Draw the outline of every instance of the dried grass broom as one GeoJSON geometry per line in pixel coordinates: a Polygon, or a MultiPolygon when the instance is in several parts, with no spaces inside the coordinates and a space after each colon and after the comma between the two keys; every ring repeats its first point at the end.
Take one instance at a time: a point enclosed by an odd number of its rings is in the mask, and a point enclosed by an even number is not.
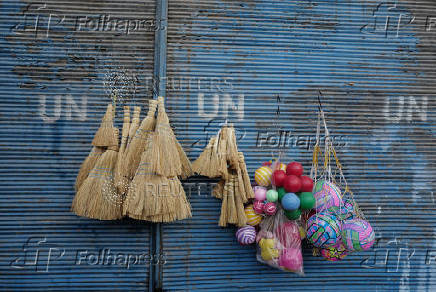
{"type": "Polygon", "coordinates": [[[75,191],[77,191],[80,187],[85,179],[88,177],[89,173],[93,168],[98,159],[104,151],[105,151],[106,147],[101,147],[93,146],[92,150],[91,151],[87,157],[83,162],[76,178],[75,187],[75,191]]]}
{"type": "Polygon", "coordinates": [[[243,180],[244,188],[247,200],[248,199],[253,199],[254,197],[254,193],[253,189],[251,185],[250,178],[248,174],[247,168],[245,162],[244,156],[242,152],[238,152],[239,158],[239,165],[241,172],[243,180]]]}
{"type": "Polygon", "coordinates": [[[227,155],[227,128],[225,125],[220,131],[220,132],[213,148],[213,150],[217,157],[217,162],[216,164],[221,177],[225,179],[229,178],[228,177],[227,155]]]}
{"type": "Polygon", "coordinates": [[[223,194],[224,188],[226,181],[223,179],[221,179],[214,187],[212,191],[212,195],[215,197],[219,199],[221,199],[223,198],[223,194]]]}
{"type": "Polygon", "coordinates": [[[118,138],[113,130],[114,110],[114,106],[108,103],[106,112],[103,118],[100,126],[96,133],[92,142],[92,146],[103,147],[107,147],[114,146],[118,147],[118,138]]]}
{"type": "Polygon", "coordinates": [[[235,169],[238,166],[239,162],[238,151],[236,141],[235,128],[234,130],[233,124],[230,124],[230,125],[226,127],[226,131],[223,133],[227,135],[226,138],[227,145],[226,148],[226,153],[227,161],[230,167],[235,169]]]}
{"type": "Polygon", "coordinates": [[[228,186],[227,182],[224,186],[222,195],[222,199],[221,212],[219,220],[219,226],[224,227],[226,227],[228,223],[228,210],[227,206],[228,202],[228,186]]]}
{"type": "Polygon", "coordinates": [[[213,151],[213,147],[216,141],[216,137],[212,137],[209,141],[203,152],[200,155],[194,162],[192,165],[193,171],[197,174],[205,176],[211,178],[221,177],[221,173],[219,170],[219,166],[218,164],[219,160],[217,152],[213,151]]]}
{"type": "Polygon", "coordinates": [[[234,176],[233,179],[234,179],[234,183],[235,191],[234,190],[235,198],[235,204],[237,216],[237,221],[236,225],[240,227],[245,226],[247,221],[247,219],[245,213],[243,201],[243,194],[240,192],[239,183],[238,177],[234,176]]]}
{"type": "Polygon", "coordinates": [[[130,123],[130,109],[128,106],[124,106],[123,124],[122,129],[121,140],[120,149],[119,147],[117,162],[115,171],[114,182],[118,192],[118,194],[123,195],[125,194],[128,188],[129,181],[127,177],[123,174],[123,163],[125,155],[125,151],[129,133],[130,123]]]}
{"type": "Polygon", "coordinates": [[[229,179],[227,182],[228,188],[227,197],[228,195],[227,202],[227,213],[228,219],[227,217],[227,222],[231,224],[237,224],[238,221],[237,214],[235,199],[235,195],[234,190],[235,190],[234,185],[234,181],[233,174],[229,175],[229,179]]]}
{"type": "Polygon", "coordinates": [[[137,130],[139,126],[140,121],[140,117],[141,107],[139,106],[135,106],[133,112],[132,119],[129,130],[128,139],[127,145],[129,145],[135,135],[137,130]]]}

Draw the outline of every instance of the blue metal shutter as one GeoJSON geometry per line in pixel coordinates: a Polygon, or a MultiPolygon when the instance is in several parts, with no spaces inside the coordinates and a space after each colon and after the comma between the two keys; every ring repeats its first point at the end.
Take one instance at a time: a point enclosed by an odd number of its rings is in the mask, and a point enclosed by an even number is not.
{"type": "Polygon", "coordinates": [[[434,1],[224,1],[205,0],[191,2],[175,0],[169,2],[167,89],[168,107],[177,135],[193,160],[197,157],[209,138],[226,119],[235,123],[239,133],[239,147],[244,153],[251,174],[263,162],[282,149],[286,160],[302,160],[307,173],[310,164],[315,128],[318,90],[323,90],[323,101],[331,133],[335,139],[336,147],[357,200],[376,230],[378,242],[373,250],[348,256],[344,261],[333,264],[311,256],[306,248],[304,255],[305,278],[278,271],[256,262],[254,248],[239,246],[234,237],[235,228],[221,228],[217,226],[220,202],[210,195],[210,180],[191,179],[185,187],[190,196],[194,217],[184,222],[163,225],[163,247],[167,260],[162,269],[162,287],[169,290],[213,290],[230,291],[239,289],[265,291],[332,290],[367,291],[371,290],[394,291],[435,291],[435,273],[435,201],[433,193],[435,185],[435,154],[434,43],[434,17],[428,14],[436,8],[434,1]],[[289,131],[287,143],[280,142],[275,118],[278,104],[281,112],[279,123],[282,131],[289,131]]]}
{"type": "MultiPolygon", "coordinates": [[[[3,1],[0,6],[3,17],[0,26],[0,140],[0,194],[0,289],[7,291],[56,290],[145,291],[149,284],[150,248],[150,224],[130,220],[103,222],[77,217],[69,211],[74,194],[73,185],[78,169],[91,148],[90,143],[109,100],[104,84],[113,72],[123,76],[130,87],[127,91],[129,105],[147,105],[146,101],[151,95],[153,66],[155,5],[153,1],[50,1],[37,2],[31,1],[3,1]]],[[[118,125],[122,122],[122,110],[119,106],[118,125]]]]}

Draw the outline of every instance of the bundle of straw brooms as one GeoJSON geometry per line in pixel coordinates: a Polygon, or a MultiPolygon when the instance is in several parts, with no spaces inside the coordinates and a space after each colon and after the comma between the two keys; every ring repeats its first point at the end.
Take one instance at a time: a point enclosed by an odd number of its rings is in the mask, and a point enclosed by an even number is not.
{"type": "Polygon", "coordinates": [[[171,127],[165,110],[163,98],[159,96],[158,100],[150,100],[147,116],[140,122],[140,107],[135,107],[132,120],[130,121],[130,108],[125,105],[122,132],[121,144],[118,146],[118,130],[113,124],[115,110],[112,104],[108,105],[106,113],[92,143],[93,148],[79,170],[76,181],[76,195],[72,204],[72,211],[80,216],[103,220],[109,220],[118,219],[126,216],[136,219],[157,222],[168,222],[191,217],[191,208],[180,182],[179,177],[185,178],[192,175],[192,168],[190,162],[174,134],[171,127]],[[158,107],[157,118],[154,116],[158,107]]]}
{"type": "Polygon", "coordinates": [[[238,151],[236,141],[235,129],[232,124],[222,126],[217,136],[212,137],[204,150],[193,164],[193,169],[195,173],[212,178],[220,178],[220,180],[213,190],[213,195],[217,198],[222,199],[221,213],[218,225],[224,227],[228,224],[233,224],[239,226],[245,226],[247,221],[244,209],[244,203],[255,197],[251,185],[246,166],[243,153],[238,151]]]}

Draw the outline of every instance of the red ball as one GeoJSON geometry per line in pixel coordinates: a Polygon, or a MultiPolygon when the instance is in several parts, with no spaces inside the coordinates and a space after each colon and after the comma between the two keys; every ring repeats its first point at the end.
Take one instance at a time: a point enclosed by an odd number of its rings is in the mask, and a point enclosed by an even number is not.
{"type": "Polygon", "coordinates": [[[275,170],[272,177],[272,184],[277,187],[282,187],[284,183],[285,177],[286,179],[286,175],[285,171],[281,170],[275,170]]]}
{"type": "Polygon", "coordinates": [[[303,168],[301,163],[296,162],[292,162],[288,164],[286,168],[286,174],[289,175],[301,176],[303,173],[303,168]]]}
{"type": "Polygon", "coordinates": [[[310,177],[306,176],[302,176],[300,177],[301,181],[301,192],[312,192],[313,188],[313,181],[310,177]]]}
{"type": "Polygon", "coordinates": [[[302,186],[301,179],[297,176],[293,175],[289,175],[285,177],[284,183],[283,185],[286,191],[294,193],[299,191],[301,188],[301,184],[302,186]]]}
{"type": "Polygon", "coordinates": [[[262,166],[269,166],[269,168],[272,164],[272,162],[270,161],[266,161],[268,162],[264,162],[263,161],[262,166]]]}

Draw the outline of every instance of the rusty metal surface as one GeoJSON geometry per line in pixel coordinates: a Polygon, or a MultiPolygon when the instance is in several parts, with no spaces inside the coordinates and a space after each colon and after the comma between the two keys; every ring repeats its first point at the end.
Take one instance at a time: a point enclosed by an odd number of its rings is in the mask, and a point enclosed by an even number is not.
{"type": "MultiPolygon", "coordinates": [[[[150,1],[2,1],[0,5],[1,16],[0,27],[0,209],[0,290],[9,291],[57,290],[130,291],[148,289],[150,258],[150,236],[148,224],[128,220],[103,222],[77,217],[69,211],[74,194],[73,185],[78,168],[90,149],[90,142],[103,114],[111,88],[115,86],[126,103],[132,105],[144,104],[151,95],[153,67],[155,3],[150,1]]],[[[118,124],[122,121],[118,113],[118,124]]]]}
{"type": "Polygon", "coordinates": [[[221,203],[210,195],[212,181],[193,178],[185,186],[193,206],[194,217],[186,222],[164,225],[162,235],[168,263],[163,266],[163,287],[167,289],[290,291],[294,290],[407,291],[432,291],[436,290],[435,169],[435,69],[434,39],[436,18],[432,14],[436,7],[435,1],[224,1],[217,0],[169,2],[167,92],[170,114],[179,138],[193,160],[197,157],[208,139],[226,120],[235,123],[239,136],[239,148],[244,151],[250,174],[262,163],[281,150],[287,160],[300,160],[308,170],[310,162],[316,124],[316,96],[319,89],[323,91],[323,101],[330,129],[356,199],[375,228],[378,241],[373,250],[348,256],[343,262],[333,264],[311,256],[307,248],[304,255],[306,277],[301,277],[277,271],[256,262],[254,248],[238,246],[234,236],[235,228],[222,229],[217,226],[221,203]],[[280,141],[278,130],[289,132],[286,142],[280,141]]]}

